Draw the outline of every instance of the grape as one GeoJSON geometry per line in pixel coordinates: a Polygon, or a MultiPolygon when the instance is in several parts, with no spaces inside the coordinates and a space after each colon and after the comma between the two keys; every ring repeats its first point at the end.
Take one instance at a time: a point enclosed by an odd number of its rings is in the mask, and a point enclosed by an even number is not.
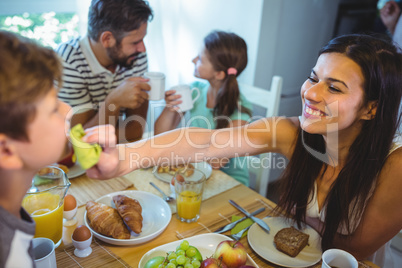
{"type": "Polygon", "coordinates": [[[166,267],[167,268],[176,268],[176,265],[172,263],[168,263],[166,267]]]}
{"type": "Polygon", "coordinates": [[[180,249],[176,251],[177,256],[183,255],[184,256],[185,255],[185,251],[181,249],[180,249]]]}
{"type": "Polygon", "coordinates": [[[196,260],[194,260],[193,259],[192,264],[194,268],[199,268],[201,265],[200,261],[196,260]]]}
{"type": "Polygon", "coordinates": [[[186,251],[186,255],[191,258],[195,256],[196,254],[196,249],[192,247],[189,247],[186,251]]]}
{"type": "Polygon", "coordinates": [[[169,261],[169,263],[173,263],[176,267],[177,266],[177,262],[176,259],[173,259],[169,261]]]}
{"type": "Polygon", "coordinates": [[[177,258],[177,254],[175,252],[171,252],[168,256],[168,260],[171,261],[169,260],[176,259],[177,258]]]}
{"type": "Polygon", "coordinates": [[[180,255],[176,258],[177,264],[181,265],[185,264],[186,260],[186,257],[184,255],[180,255]]]}
{"type": "Polygon", "coordinates": [[[194,268],[192,264],[187,264],[183,267],[186,268],[194,268]]]}
{"type": "Polygon", "coordinates": [[[180,249],[184,250],[185,252],[189,247],[189,242],[187,240],[183,240],[180,245],[180,249]]]}

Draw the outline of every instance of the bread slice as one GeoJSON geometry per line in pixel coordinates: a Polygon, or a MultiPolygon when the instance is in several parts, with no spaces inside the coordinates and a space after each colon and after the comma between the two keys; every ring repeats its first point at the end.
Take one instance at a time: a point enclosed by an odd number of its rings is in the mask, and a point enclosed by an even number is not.
{"type": "Polygon", "coordinates": [[[277,232],[274,238],[274,243],[277,249],[282,252],[292,257],[296,257],[300,252],[308,243],[309,235],[302,232],[293,227],[283,228],[277,232]]]}

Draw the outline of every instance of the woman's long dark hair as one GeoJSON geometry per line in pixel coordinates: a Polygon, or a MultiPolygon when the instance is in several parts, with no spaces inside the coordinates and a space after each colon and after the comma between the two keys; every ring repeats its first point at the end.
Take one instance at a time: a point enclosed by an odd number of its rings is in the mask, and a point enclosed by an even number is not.
{"type": "Polygon", "coordinates": [[[217,121],[216,125],[216,129],[228,127],[228,119],[237,109],[242,113],[252,114],[250,110],[242,106],[238,107],[238,102],[240,94],[238,83],[236,78],[244,70],[247,65],[247,46],[244,40],[236,34],[219,31],[213,31],[204,38],[204,43],[208,58],[216,71],[224,71],[226,75],[222,88],[218,92],[213,113],[217,121]],[[234,68],[238,71],[236,75],[228,75],[227,72],[229,68],[234,68]]]}
{"type": "MultiPolygon", "coordinates": [[[[377,101],[377,111],[374,119],[365,121],[361,132],[351,146],[345,164],[334,183],[325,201],[326,213],[321,245],[323,250],[333,247],[333,241],[339,227],[346,228],[350,234],[354,231],[351,216],[358,219],[362,216],[365,204],[378,175],[382,168],[392,145],[392,141],[400,121],[399,107],[401,99],[402,71],[402,61],[394,46],[386,40],[367,35],[345,35],[334,39],[321,49],[319,55],[326,53],[341,53],[357,63],[361,68],[364,78],[364,105],[371,101],[377,101]]],[[[294,152],[282,177],[281,197],[278,209],[289,214],[293,212],[295,220],[299,226],[305,220],[307,204],[311,201],[309,197],[313,194],[315,180],[324,173],[327,165],[310,154],[305,148],[309,147],[321,153],[325,153],[325,143],[321,135],[310,134],[300,129],[295,146],[294,152]]]]}

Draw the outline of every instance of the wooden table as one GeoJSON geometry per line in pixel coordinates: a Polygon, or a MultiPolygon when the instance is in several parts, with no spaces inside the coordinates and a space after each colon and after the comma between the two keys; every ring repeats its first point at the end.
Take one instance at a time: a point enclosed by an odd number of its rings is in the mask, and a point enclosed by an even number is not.
{"type": "MultiPolygon", "coordinates": [[[[232,199],[242,206],[245,207],[256,202],[256,199],[260,199],[271,206],[275,208],[275,203],[260,195],[256,192],[241,184],[231,189],[203,201],[199,222],[202,222],[204,218],[210,221],[215,219],[219,221],[219,213],[223,212],[229,214],[238,214],[238,212],[233,206],[229,204],[228,200],[232,199]]],[[[106,247],[112,252],[131,266],[137,268],[140,260],[145,253],[158,246],[171,242],[179,240],[176,235],[176,231],[178,230],[182,233],[197,228],[200,226],[197,222],[193,223],[184,223],[179,221],[174,214],[167,228],[161,235],[154,239],[141,245],[131,246],[121,246],[107,245],[106,247]]],[[[269,262],[260,257],[250,248],[246,236],[240,240],[247,249],[248,253],[257,264],[260,267],[280,267],[269,262]]],[[[71,235],[76,226],[68,228],[64,228],[63,243],[67,246],[71,241],[71,235]]],[[[83,218],[85,207],[83,206],[78,209],[77,215],[78,225],[83,224],[83,218]]],[[[128,190],[137,190],[133,187],[128,190]]]]}

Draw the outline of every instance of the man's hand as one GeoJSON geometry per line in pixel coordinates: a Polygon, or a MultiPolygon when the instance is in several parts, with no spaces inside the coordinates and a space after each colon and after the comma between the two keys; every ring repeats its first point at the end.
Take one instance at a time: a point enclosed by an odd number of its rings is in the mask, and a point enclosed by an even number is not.
{"type": "Polygon", "coordinates": [[[393,1],[388,1],[380,11],[381,20],[393,36],[395,29],[395,27],[397,23],[400,16],[401,11],[397,3],[393,1]]]}
{"type": "MultiPolygon", "coordinates": [[[[150,80],[142,77],[132,77],[126,79],[114,90],[110,93],[106,99],[106,103],[109,105],[115,105],[114,109],[126,108],[135,109],[140,107],[144,102],[148,100],[148,95],[147,91],[151,89],[148,83],[146,83],[150,80]]],[[[108,107],[106,108],[110,109],[113,107],[108,107]]]]}
{"type": "Polygon", "coordinates": [[[103,149],[98,163],[94,166],[86,171],[88,176],[91,178],[100,179],[108,179],[114,177],[117,173],[119,161],[118,156],[118,151],[116,147],[116,141],[115,128],[111,125],[102,125],[85,130],[86,134],[83,138],[83,141],[89,143],[98,143],[103,149]]]}

